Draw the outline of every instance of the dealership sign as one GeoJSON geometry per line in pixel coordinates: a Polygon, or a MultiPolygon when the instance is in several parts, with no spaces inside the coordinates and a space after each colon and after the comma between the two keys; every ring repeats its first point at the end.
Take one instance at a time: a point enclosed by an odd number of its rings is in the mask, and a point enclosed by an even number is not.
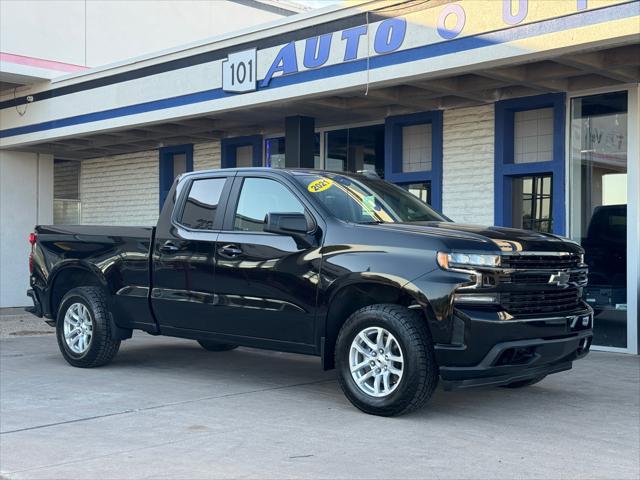
{"type": "Polygon", "coordinates": [[[587,0],[536,1],[532,0],[492,0],[484,2],[464,2],[447,4],[440,8],[425,9],[399,17],[393,17],[369,24],[365,24],[285,44],[276,51],[251,49],[233,53],[222,64],[223,91],[238,93],[254,91],[268,86],[274,76],[297,74],[299,71],[319,68],[329,64],[338,64],[389,53],[416,46],[449,41],[460,37],[537,21],[542,17],[553,17],[559,14],[575,12],[589,8],[587,0]],[[266,63],[262,78],[258,80],[258,53],[271,56],[266,63]],[[529,3],[536,5],[529,12],[529,3]]]}
{"type": "Polygon", "coordinates": [[[253,49],[247,50],[230,54],[227,59],[223,63],[223,90],[230,92],[239,92],[237,93],[252,91],[256,89],[257,64],[256,54],[257,50],[253,49]]]}

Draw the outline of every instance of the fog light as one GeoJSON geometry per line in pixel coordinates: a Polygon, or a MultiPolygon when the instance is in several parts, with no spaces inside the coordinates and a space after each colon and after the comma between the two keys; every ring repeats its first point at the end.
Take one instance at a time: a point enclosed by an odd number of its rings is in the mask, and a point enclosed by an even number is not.
{"type": "Polygon", "coordinates": [[[461,304],[493,304],[497,303],[497,294],[484,294],[475,293],[471,294],[454,294],[454,303],[461,304]]]}

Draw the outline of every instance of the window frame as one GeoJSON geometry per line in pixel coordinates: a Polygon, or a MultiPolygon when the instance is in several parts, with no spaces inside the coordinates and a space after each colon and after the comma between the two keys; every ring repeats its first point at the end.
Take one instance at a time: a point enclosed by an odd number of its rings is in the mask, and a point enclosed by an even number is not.
{"type": "Polygon", "coordinates": [[[262,167],[263,163],[263,135],[250,135],[248,136],[244,136],[224,138],[221,141],[221,168],[237,168],[237,147],[252,146],[253,148],[252,167],[262,167]]]}
{"type": "Polygon", "coordinates": [[[193,172],[193,144],[185,144],[159,148],[159,210],[161,211],[175,179],[173,172],[173,162],[173,156],[177,154],[185,154],[186,158],[186,173],[193,172]]]}
{"type": "Polygon", "coordinates": [[[194,175],[189,177],[185,180],[174,207],[171,218],[172,225],[183,230],[193,233],[208,233],[221,231],[225,217],[229,202],[228,203],[229,196],[235,176],[221,172],[218,174],[208,174],[194,175]],[[192,186],[195,181],[219,179],[222,178],[226,180],[220,195],[219,206],[224,202],[224,205],[221,214],[216,213],[211,229],[195,229],[181,223],[183,212],[192,186]]]}
{"type": "MultiPolygon", "coordinates": [[[[640,208],[640,134],[640,88],[637,83],[571,91],[567,94],[566,109],[566,166],[568,170],[571,159],[571,144],[570,140],[571,130],[571,102],[574,98],[626,90],[628,95],[628,173],[627,188],[628,192],[627,207],[628,218],[637,218],[640,208]]],[[[627,347],[623,348],[597,345],[592,345],[591,350],[635,354],[640,353],[640,322],[637,296],[627,294],[628,305],[627,314],[627,347]]],[[[637,250],[630,246],[640,244],[640,223],[636,221],[635,225],[628,223],[627,228],[627,286],[628,292],[636,292],[640,287],[640,255],[637,250]]],[[[568,173],[567,178],[567,202],[571,201],[572,190],[575,186],[572,178],[568,173]]],[[[566,220],[567,236],[572,234],[569,214],[566,220]]]]}
{"type": "Polygon", "coordinates": [[[385,123],[385,180],[398,184],[423,183],[430,182],[431,207],[438,212],[442,212],[442,181],[443,145],[443,111],[436,111],[424,112],[386,117],[385,123]],[[403,156],[403,127],[416,125],[420,124],[431,124],[432,128],[431,137],[432,152],[431,165],[431,171],[402,172],[403,156]]]}
{"type": "Polygon", "coordinates": [[[565,111],[565,93],[546,94],[500,101],[495,103],[494,200],[494,223],[498,226],[512,227],[513,201],[512,184],[514,178],[550,174],[552,178],[552,219],[551,233],[564,236],[566,231],[565,178],[565,130],[566,126],[565,111]],[[514,163],[515,133],[515,112],[540,109],[542,108],[553,108],[553,151],[552,158],[546,161],[523,163],[514,163]]]}

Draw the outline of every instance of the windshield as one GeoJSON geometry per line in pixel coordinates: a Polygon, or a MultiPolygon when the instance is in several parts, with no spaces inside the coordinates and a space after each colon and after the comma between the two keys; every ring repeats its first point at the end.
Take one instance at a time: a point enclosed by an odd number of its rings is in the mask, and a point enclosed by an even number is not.
{"type": "Polygon", "coordinates": [[[344,221],[363,224],[374,223],[385,223],[429,221],[446,221],[447,219],[432,209],[418,198],[400,187],[379,179],[362,177],[355,178],[331,173],[309,174],[296,175],[296,179],[321,203],[336,217],[344,221]]]}

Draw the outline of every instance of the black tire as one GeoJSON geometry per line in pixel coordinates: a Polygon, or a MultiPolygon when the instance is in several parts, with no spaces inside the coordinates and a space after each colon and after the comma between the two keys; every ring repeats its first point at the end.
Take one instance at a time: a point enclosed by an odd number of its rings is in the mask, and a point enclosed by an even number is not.
{"type": "Polygon", "coordinates": [[[431,396],[436,388],[439,376],[439,370],[435,357],[431,336],[425,321],[419,313],[398,305],[388,304],[378,304],[365,307],[352,314],[341,328],[336,342],[335,361],[340,385],[345,395],[354,406],[367,413],[382,416],[392,416],[404,414],[422,407],[431,396]],[[403,363],[403,374],[395,390],[383,397],[376,397],[361,390],[356,383],[351,373],[349,358],[352,342],[359,333],[369,327],[382,327],[392,334],[397,341],[405,359],[403,363]]]}
{"type": "Polygon", "coordinates": [[[56,325],[56,335],[60,351],[67,362],[75,367],[90,368],[106,365],[112,360],[118,351],[121,341],[112,339],[110,317],[107,299],[102,289],[95,287],[79,287],[71,290],[63,297],[58,310],[56,325]],[[92,330],[88,348],[83,353],[76,353],[70,348],[65,339],[64,320],[66,314],[70,307],[78,303],[84,305],[88,310],[92,326],[92,330]]]}
{"type": "Polygon", "coordinates": [[[206,340],[198,340],[198,343],[206,350],[216,352],[220,352],[233,350],[239,347],[237,346],[239,345],[223,343],[214,341],[206,340]]]}
{"type": "Polygon", "coordinates": [[[530,379],[517,381],[502,386],[503,388],[507,388],[514,389],[526,387],[536,384],[543,380],[547,376],[545,375],[537,377],[530,379]]]}

